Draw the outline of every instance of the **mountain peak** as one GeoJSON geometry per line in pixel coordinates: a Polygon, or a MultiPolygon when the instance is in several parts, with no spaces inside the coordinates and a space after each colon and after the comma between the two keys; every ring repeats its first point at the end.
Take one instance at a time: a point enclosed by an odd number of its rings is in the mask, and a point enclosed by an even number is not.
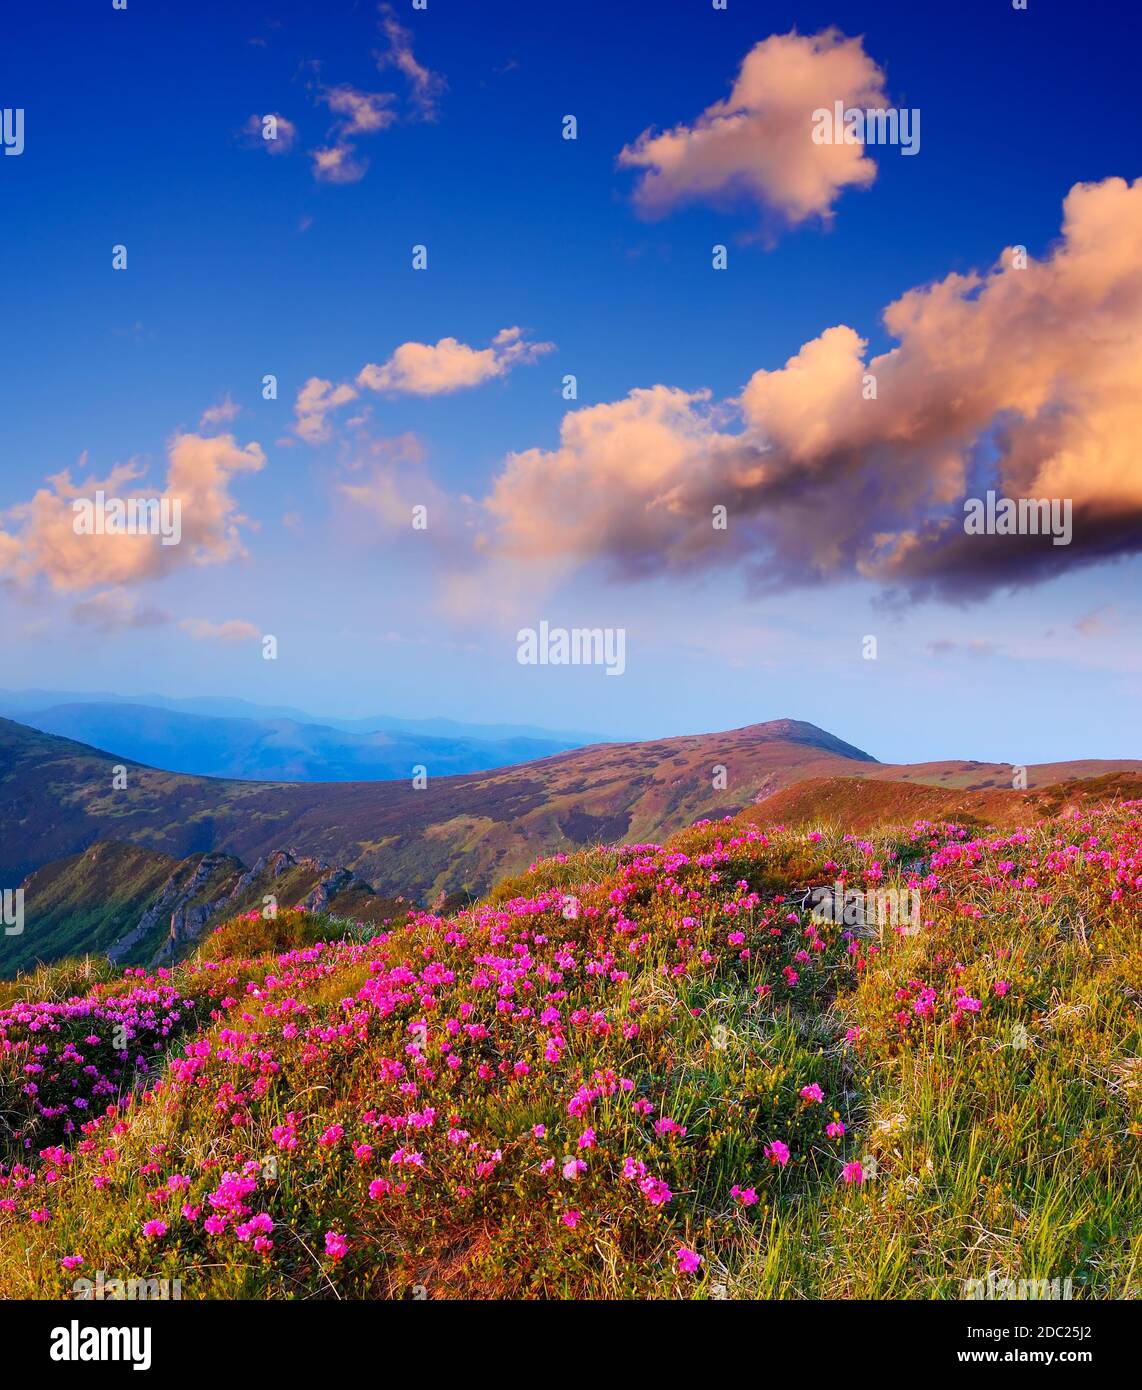
{"type": "Polygon", "coordinates": [[[741,731],[760,741],[778,741],[795,743],[818,748],[840,756],[867,763],[877,763],[877,759],[870,754],[848,743],[827,731],[809,722],[785,717],[748,726],[741,731]]]}

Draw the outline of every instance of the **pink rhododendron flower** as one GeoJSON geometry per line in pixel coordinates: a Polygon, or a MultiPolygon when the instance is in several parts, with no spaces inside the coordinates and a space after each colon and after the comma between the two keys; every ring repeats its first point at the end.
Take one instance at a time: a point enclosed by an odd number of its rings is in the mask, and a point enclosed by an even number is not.
{"type": "Polygon", "coordinates": [[[660,1117],[654,1125],[656,1135],[663,1137],[672,1134],[676,1135],[680,1138],[686,1136],[686,1127],[676,1123],[673,1119],[666,1117],[660,1117]]]}

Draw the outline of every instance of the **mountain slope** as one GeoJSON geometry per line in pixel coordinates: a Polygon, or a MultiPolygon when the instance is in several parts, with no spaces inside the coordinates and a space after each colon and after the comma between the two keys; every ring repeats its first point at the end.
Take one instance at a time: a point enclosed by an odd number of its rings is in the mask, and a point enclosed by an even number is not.
{"type": "MultiPolygon", "coordinates": [[[[795,826],[828,824],[852,833],[865,832],[891,822],[935,821],[1006,826],[1057,816],[1060,811],[1113,801],[1142,800],[1142,771],[1118,771],[1098,776],[1062,780],[1021,792],[996,786],[970,789],[941,783],[935,785],[914,780],[841,777],[802,780],[771,795],[747,813],[750,820],[765,827],[776,824],[795,826]]],[[[1057,766],[1044,765],[1048,770],[1057,770],[1057,766]]]]}
{"type": "MultiPolygon", "coordinates": [[[[786,719],[721,733],[577,749],[516,767],[452,777],[429,774],[426,788],[409,781],[284,784],[203,779],[129,765],[126,791],[112,787],[115,757],[0,719],[0,887],[12,885],[36,867],[107,838],[141,844],[181,859],[193,853],[225,852],[251,863],[282,845],[351,869],[381,893],[405,893],[420,900],[465,888],[477,892],[542,855],[601,842],[655,840],[700,818],[731,815],[807,778],[909,779],[933,785],[1011,787],[1011,770],[1003,765],[954,762],[909,769],[882,764],[812,725],[786,719]]],[[[1028,771],[1029,787],[1043,786],[1067,776],[1065,763],[1028,771]]],[[[1075,765],[1085,771],[1142,770],[1142,761],[1075,765]]]]}
{"type": "Polygon", "coordinates": [[[435,776],[430,764],[427,787],[402,781],[289,784],[206,779],[159,771],[0,719],[0,875],[19,878],[45,862],[79,852],[100,838],[135,842],[179,858],[195,853],[227,852],[249,862],[285,843],[356,871],[380,891],[426,894],[486,886],[498,872],[514,872],[541,853],[607,840],[649,838],[705,815],[729,814],[795,779],[878,767],[866,754],[807,724],[783,720],[718,734],[579,749],[519,766],[463,776],[435,776]],[[115,766],[126,765],[126,789],[113,787],[115,766]]]}

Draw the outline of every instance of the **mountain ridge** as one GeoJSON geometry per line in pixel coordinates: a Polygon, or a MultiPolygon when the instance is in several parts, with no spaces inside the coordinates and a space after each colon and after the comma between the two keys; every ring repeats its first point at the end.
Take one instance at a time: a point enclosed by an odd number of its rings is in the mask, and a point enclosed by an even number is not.
{"type": "Polygon", "coordinates": [[[107,691],[61,691],[38,688],[21,690],[0,689],[0,716],[19,720],[22,713],[30,713],[60,705],[87,704],[131,704],[207,718],[288,719],[305,724],[315,724],[349,732],[403,731],[420,735],[450,737],[472,737],[487,740],[511,738],[532,738],[559,741],[576,747],[604,740],[598,733],[547,728],[528,724],[474,723],[436,716],[410,718],[388,715],[378,715],[349,718],[317,714],[289,705],[266,705],[237,697],[211,696],[172,697],[153,693],[125,695],[107,691]]]}
{"type": "MultiPolygon", "coordinates": [[[[402,781],[281,783],[216,779],[169,773],[0,718],[0,887],[18,881],[41,865],[82,851],[98,840],[116,839],[183,858],[194,853],[229,852],[248,864],[288,843],[300,852],[352,870],[380,894],[405,894],[421,900],[459,891],[479,892],[495,878],[518,871],[539,856],[601,842],[657,839],[698,819],[732,815],[806,779],[840,777],[910,782],[950,788],[1012,791],[1011,767],[966,760],[908,766],[885,764],[806,721],[778,720],[722,732],[568,750],[513,767],[459,775],[429,776],[424,786],[402,781]],[[113,767],[127,768],[127,789],[113,788],[113,767]]],[[[1028,767],[1029,787],[1120,771],[1142,770],[1142,761],[1091,761],[1028,767]]]]}
{"type": "Polygon", "coordinates": [[[249,781],[289,782],[391,780],[410,773],[414,765],[430,763],[455,774],[513,765],[579,746],[560,739],[445,737],[379,729],[359,733],[282,717],[246,718],[187,714],[124,701],[104,704],[92,701],[56,705],[26,713],[18,723],[159,769],[189,775],[249,781]]]}

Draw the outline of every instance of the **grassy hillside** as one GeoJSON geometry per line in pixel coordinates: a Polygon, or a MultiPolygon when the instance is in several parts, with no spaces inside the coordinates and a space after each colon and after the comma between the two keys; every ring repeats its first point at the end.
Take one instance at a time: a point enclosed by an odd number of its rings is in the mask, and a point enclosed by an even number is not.
{"type": "Polygon", "coordinates": [[[156,975],[64,966],[0,990],[0,1104],[8,1150],[0,1181],[0,1296],[68,1296],[78,1275],[180,1278],[184,1297],[780,1297],[958,1297],[975,1278],[1070,1280],[1075,1298],[1142,1294],[1142,1192],[1138,993],[1142,986],[1142,802],[985,832],[923,821],[856,837],[825,829],[761,827],[748,818],[696,825],[667,843],[549,858],[467,911],[328,941],[329,924],[305,914],[238,919],[214,933],[190,961],[156,975]],[[916,891],[921,908],[915,933],[813,921],[804,890],[843,877],[851,889],[916,891]]]}
{"type": "MultiPolygon", "coordinates": [[[[52,961],[69,954],[104,953],[134,927],[180,862],[172,857],[137,846],[105,841],[78,855],[51,863],[30,876],[25,884],[25,927],[21,935],[0,937],[0,976],[10,976],[40,960],[52,961]]],[[[160,942],[156,939],[147,943],[151,955],[160,942]]]]}
{"type": "MultiPolygon", "coordinates": [[[[1055,816],[1065,807],[1083,808],[1109,801],[1142,798],[1142,771],[1108,773],[1039,785],[1022,793],[999,787],[965,789],[947,781],[934,785],[913,780],[861,780],[853,777],[811,778],[794,784],[763,800],[750,814],[760,823],[782,822],[795,825],[828,823],[852,831],[865,831],[887,822],[917,819],[950,820],[969,825],[1012,826],[1028,820],[1055,816]]],[[[1064,765],[1045,765],[1045,770],[1057,773],[1064,765]]]]}

